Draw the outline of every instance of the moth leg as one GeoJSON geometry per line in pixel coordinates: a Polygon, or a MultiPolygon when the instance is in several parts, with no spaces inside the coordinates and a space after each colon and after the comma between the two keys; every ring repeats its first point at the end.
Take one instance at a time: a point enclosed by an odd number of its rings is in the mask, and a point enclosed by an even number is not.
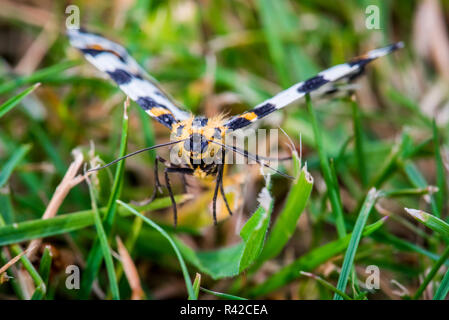
{"type": "MultiPolygon", "coordinates": [[[[221,183],[221,176],[219,172],[217,176],[216,183],[213,198],[213,215],[214,225],[217,225],[216,206],[218,191],[219,187],[221,183]]],[[[220,173],[222,165],[218,165],[220,166],[219,171],[220,173]]]]}
{"type": "Polygon", "coordinates": [[[220,191],[221,194],[224,200],[227,210],[231,216],[233,215],[232,211],[230,208],[229,204],[225,195],[223,184],[223,175],[224,165],[221,165],[220,169],[219,167],[219,175],[221,176],[219,185],[220,191]]]}
{"type": "Polygon", "coordinates": [[[157,191],[162,194],[163,193],[161,184],[159,178],[158,170],[159,162],[165,163],[165,159],[161,158],[160,156],[156,156],[155,162],[154,165],[154,169],[155,185],[153,191],[151,195],[148,199],[141,201],[131,201],[131,203],[137,206],[144,206],[152,202],[155,198],[157,194],[157,191]]]}
{"type": "Polygon", "coordinates": [[[168,173],[173,172],[175,172],[183,174],[193,174],[193,170],[189,168],[165,167],[167,168],[164,169],[164,174],[166,187],[170,197],[172,204],[174,216],[174,226],[176,229],[177,223],[177,208],[173,192],[171,187],[168,173]]]}

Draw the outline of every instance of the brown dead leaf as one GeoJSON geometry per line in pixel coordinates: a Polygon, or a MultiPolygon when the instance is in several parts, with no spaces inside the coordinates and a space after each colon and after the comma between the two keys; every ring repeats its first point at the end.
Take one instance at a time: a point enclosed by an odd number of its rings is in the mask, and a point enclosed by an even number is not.
{"type": "Polygon", "coordinates": [[[119,237],[117,235],[116,240],[121,261],[125,274],[127,278],[132,291],[131,300],[142,300],[144,297],[144,293],[141,286],[140,280],[137,269],[128,251],[119,237]]]}

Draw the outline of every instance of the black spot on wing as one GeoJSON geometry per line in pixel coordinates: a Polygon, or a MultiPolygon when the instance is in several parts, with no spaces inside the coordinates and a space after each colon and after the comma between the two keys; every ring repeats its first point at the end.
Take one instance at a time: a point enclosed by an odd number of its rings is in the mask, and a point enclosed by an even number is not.
{"type": "Polygon", "coordinates": [[[126,62],[125,58],[124,58],[116,52],[115,51],[98,49],[88,48],[83,48],[79,50],[81,50],[83,54],[88,55],[95,57],[100,54],[102,54],[107,53],[112,54],[118,58],[121,62],[126,63],[126,62]]]}
{"type": "Polygon", "coordinates": [[[259,117],[257,118],[261,118],[271,113],[276,110],[276,106],[274,104],[270,103],[267,103],[263,105],[255,108],[252,111],[259,117]]]}
{"type": "Polygon", "coordinates": [[[119,85],[123,85],[129,83],[133,78],[135,76],[126,71],[122,69],[118,69],[116,70],[107,72],[112,79],[119,85]]]}
{"type": "Polygon", "coordinates": [[[298,92],[303,93],[307,93],[313,91],[317,89],[328,82],[322,75],[318,75],[314,77],[307,80],[300,85],[297,89],[298,92]]]}
{"type": "Polygon", "coordinates": [[[145,111],[150,109],[154,107],[161,107],[165,108],[165,106],[159,104],[153,99],[149,97],[139,97],[136,102],[142,107],[145,111]]]}
{"type": "Polygon", "coordinates": [[[362,59],[356,59],[351,61],[347,63],[350,67],[359,66],[357,67],[361,68],[363,67],[374,59],[371,58],[364,58],[362,59]]]}
{"type": "Polygon", "coordinates": [[[234,130],[247,126],[251,124],[251,121],[246,119],[246,118],[241,117],[237,117],[233,119],[226,125],[229,129],[234,130]]]}
{"type": "Polygon", "coordinates": [[[157,116],[155,119],[162,124],[168,127],[169,128],[171,128],[173,124],[177,122],[173,115],[171,114],[162,114],[164,115],[157,116]]]}
{"type": "Polygon", "coordinates": [[[91,55],[91,56],[95,57],[100,54],[106,52],[103,50],[99,50],[87,48],[82,48],[84,49],[79,49],[81,50],[83,54],[87,55],[91,55]]]}
{"type": "Polygon", "coordinates": [[[353,81],[359,77],[364,74],[365,70],[365,65],[361,66],[360,66],[355,73],[350,74],[348,78],[348,82],[352,82],[353,81]]]}

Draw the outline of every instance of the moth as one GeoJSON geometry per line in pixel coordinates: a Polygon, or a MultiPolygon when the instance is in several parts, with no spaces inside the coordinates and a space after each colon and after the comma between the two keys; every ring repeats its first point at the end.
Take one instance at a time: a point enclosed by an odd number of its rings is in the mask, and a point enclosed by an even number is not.
{"type": "Polygon", "coordinates": [[[169,194],[173,208],[175,228],[177,224],[177,209],[169,179],[169,173],[179,173],[183,176],[192,175],[199,178],[214,177],[216,181],[213,199],[213,221],[217,225],[216,210],[216,202],[219,191],[223,198],[230,216],[232,212],[226,199],[223,184],[224,161],[207,161],[212,156],[220,155],[223,160],[227,151],[240,154],[286,177],[292,177],[268,165],[265,161],[270,159],[249,153],[245,150],[226,144],[226,139],[230,133],[242,129],[284,107],[303,98],[308,94],[315,96],[325,95],[337,91],[336,83],[349,83],[362,74],[367,64],[396,50],[403,47],[402,41],[382,48],[373,50],[348,62],[334,66],[321,72],[309,79],[298,83],[259,104],[252,109],[241,114],[228,118],[221,116],[210,118],[194,115],[180,107],[137,63],[122,46],[105,38],[100,35],[88,32],[83,29],[72,29],[67,31],[71,45],[81,51],[87,60],[97,68],[108,75],[130,99],[134,101],[151,117],[166,127],[171,131],[171,141],[139,150],[118,159],[106,165],[91,170],[98,170],[113,164],[127,157],[149,150],[164,146],[176,148],[180,156],[185,160],[181,165],[172,163],[158,156],[155,161],[154,169],[155,175],[155,187],[149,201],[153,200],[162,186],[159,179],[158,170],[159,163],[165,164],[164,173],[165,186],[169,194]]]}

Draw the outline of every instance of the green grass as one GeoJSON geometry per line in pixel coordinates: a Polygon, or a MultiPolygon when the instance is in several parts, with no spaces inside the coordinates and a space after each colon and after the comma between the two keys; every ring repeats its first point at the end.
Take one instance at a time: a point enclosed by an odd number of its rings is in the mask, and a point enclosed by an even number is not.
{"type": "MultiPolygon", "coordinates": [[[[91,290],[92,285],[98,274],[103,257],[102,250],[102,245],[98,238],[94,243],[89,253],[87,260],[87,267],[83,275],[81,294],[80,295],[83,299],[87,299],[91,290]]],[[[102,219],[103,228],[106,236],[108,236],[112,227],[115,218],[117,205],[116,201],[120,195],[121,189],[123,184],[123,180],[125,161],[121,161],[117,165],[110,196],[107,205],[106,213],[102,219]]],[[[127,114],[129,105],[129,101],[126,101],[124,105],[124,112],[121,130],[122,134],[120,144],[118,158],[126,155],[128,134],[128,116],[127,114]]]]}
{"type": "MultiPolygon", "coordinates": [[[[196,300],[198,294],[198,290],[195,290],[191,282],[191,279],[185,263],[183,258],[178,247],[175,242],[169,234],[159,226],[151,220],[144,216],[128,205],[124,203],[119,200],[116,201],[132,213],[141,218],[145,222],[151,226],[159,232],[163,237],[167,239],[170,244],[175,252],[180,264],[185,281],[189,299],[196,300]]],[[[199,284],[195,286],[198,288],[199,284]]]]}
{"type": "MultiPolygon", "coordinates": [[[[0,286],[0,295],[13,299],[129,299],[132,295],[121,264],[114,260],[115,237],[120,235],[137,268],[145,297],[154,299],[170,281],[179,282],[187,289],[172,293],[166,298],[199,299],[210,296],[219,299],[392,299],[390,287],[367,291],[364,287],[366,266],[378,265],[383,284],[395,279],[411,293],[402,299],[446,299],[449,291],[449,250],[447,145],[449,122],[446,118],[447,89],[437,87],[444,77],[432,55],[425,60],[415,51],[417,38],[412,36],[418,1],[378,1],[382,14],[380,29],[365,29],[363,17],[369,1],[209,1],[199,7],[196,1],[135,1],[122,17],[115,16],[112,3],[102,0],[93,5],[84,0],[77,1],[86,27],[120,42],[147,71],[161,82],[162,87],[191,112],[210,116],[224,113],[233,116],[334,64],[341,63],[370,49],[403,39],[407,47],[368,66],[355,94],[318,100],[310,96],[261,121],[261,128],[283,128],[296,147],[292,161],[282,162],[278,168],[296,178],[291,181],[275,174],[266,179],[253,166],[229,165],[223,181],[235,216],[229,217],[219,197],[219,225],[214,227],[211,216],[212,184],[196,179],[188,180],[190,194],[185,194],[182,180],[176,174],[170,175],[179,212],[179,226],[173,228],[171,202],[165,188],[153,203],[140,207],[129,204],[150,197],[154,186],[153,168],[156,154],[167,158],[168,150],[164,147],[129,159],[91,175],[91,188],[81,182],[62,200],[55,217],[43,220],[42,215],[72,160],[71,151],[80,147],[89,168],[94,163],[107,163],[131,151],[168,141],[170,132],[152,120],[132,101],[124,118],[123,107],[124,96],[117,87],[105,79],[69,45],[62,31],[45,49],[44,55],[35,68],[17,74],[24,51],[40,34],[43,28],[7,11],[1,19],[11,37],[25,42],[17,46],[0,44],[0,102],[0,261],[2,265],[25,250],[31,240],[42,239],[43,243],[30,260],[25,254],[7,273],[12,278],[0,286]],[[66,275],[59,265],[59,251],[68,261],[85,262],[81,270],[81,290],[67,290],[63,285],[66,275]],[[32,276],[18,279],[17,267],[32,276]],[[434,104],[429,92],[441,98],[434,104]],[[24,288],[18,280],[30,281],[24,288]]],[[[278,134],[282,153],[290,153],[285,136],[278,134]]],[[[58,22],[66,18],[64,11],[53,10],[58,22]]],[[[446,13],[449,6],[442,0],[441,7],[446,13]]]]}
{"type": "MultiPolygon", "coordinates": [[[[346,251],[341,271],[337,285],[336,289],[342,292],[345,292],[347,283],[349,279],[349,275],[353,267],[354,260],[366,222],[367,222],[369,215],[371,211],[374,206],[378,196],[377,190],[373,187],[368,193],[355,224],[348,247],[346,251]]],[[[334,296],[334,300],[340,300],[344,298],[337,292],[334,296]]]]}
{"type": "Polygon", "coordinates": [[[109,282],[111,293],[112,291],[112,298],[115,300],[119,300],[120,298],[119,290],[114,265],[112,258],[111,249],[108,243],[107,235],[106,234],[100,214],[97,207],[95,196],[91,182],[88,181],[89,190],[91,199],[95,226],[97,234],[99,241],[101,252],[105,261],[109,282]]]}

